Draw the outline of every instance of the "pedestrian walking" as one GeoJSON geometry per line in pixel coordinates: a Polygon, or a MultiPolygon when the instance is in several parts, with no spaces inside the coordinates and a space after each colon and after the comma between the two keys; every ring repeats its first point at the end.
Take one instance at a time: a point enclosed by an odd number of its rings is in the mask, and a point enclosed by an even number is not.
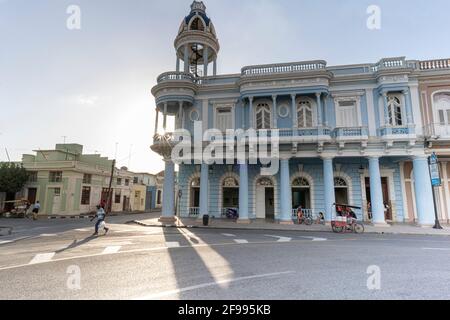
{"type": "Polygon", "coordinates": [[[33,206],[32,214],[33,220],[37,220],[40,209],[41,208],[40,203],[41,202],[37,201],[36,202],[33,206]]]}
{"type": "Polygon", "coordinates": [[[98,205],[97,208],[96,217],[95,215],[93,219],[90,220],[92,221],[97,218],[97,221],[95,227],[95,232],[93,235],[93,236],[97,236],[98,235],[98,231],[100,227],[104,227],[103,228],[105,232],[105,236],[108,232],[109,230],[110,229],[106,227],[105,219],[106,215],[105,211],[102,206],[98,205]]]}

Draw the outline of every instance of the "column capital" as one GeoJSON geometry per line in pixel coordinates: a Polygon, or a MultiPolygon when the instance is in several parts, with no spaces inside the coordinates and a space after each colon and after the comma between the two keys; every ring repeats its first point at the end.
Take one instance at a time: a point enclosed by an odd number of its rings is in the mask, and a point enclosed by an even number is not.
{"type": "Polygon", "coordinates": [[[380,156],[369,156],[366,158],[370,161],[376,161],[374,160],[378,161],[380,160],[380,156]]]}
{"type": "Polygon", "coordinates": [[[182,107],[183,103],[183,101],[179,100],[181,101],[178,101],[179,106],[182,107]]]}
{"type": "Polygon", "coordinates": [[[335,159],[335,157],[330,155],[324,155],[320,157],[323,161],[328,161],[332,160],[331,161],[335,159]]]}
{"type": "Polygon", "coordinates": [[[415,161],[427,161],[428,163],[428,158],[430,158],[426,155],[416,155],[412,157],[412,160],[415,161]]]}
{"type": "Polygon", "coordinates": [[[402,89],[402,93],[405,95],[411,94],[410,93],[410,89],[408,88],[403,90],[402,89]]]}
{"type": "Polygon", "coordinates": [[[387,98],[388,92],[387,91],[384,91],[380,92],[380,95],[384,97],[385,98],[387,98]]]}
{"type": "Polygon", "coordinates": [[[249,96],[251,97],[248,97],[249,102],[252,103],[254,101],[254,97],[253,96],[249,96]]]}
{"type": "Polygon", "coordinates": [[[295,100],[297,96],[297,94],[292,94],[290,95],[292,100],[295,100]]]}
{"type": "Polygon", "coordinates": [[[275,102],[278,96],[276,95],[272,95],[272,98],[275,102]]]}
{"type": "Polygon", "coordinates": [[[316,92],[315,94],[317,98],[320,98],[322,94],[322,92],[316,92]]]}

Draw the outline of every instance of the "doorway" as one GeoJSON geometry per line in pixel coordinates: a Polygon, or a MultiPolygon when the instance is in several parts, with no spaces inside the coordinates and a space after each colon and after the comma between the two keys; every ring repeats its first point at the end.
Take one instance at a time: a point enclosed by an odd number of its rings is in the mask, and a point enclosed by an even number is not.
{"type": "MultiPolygon", "coordinates": [[[[383,203],[385,211],[384,210],[385,216],[385,220],[389,222],[393,221],[392,207],[390,199],[389,184],[389,180],[386,176],[381,178],[382,189],[383,199],[383,203]]],[[[365,180],[366,186],[366,195],[367,203],[371,203],[371,201],[370,178],[366,178],[365,180]]],[[[372,217],[370,210],[369,212],[369,217],[372,217]]]]}
{"type": "Polygon", "coordinates": [[[27,199],[30,204],[34,204],[36,202],[37,194],[37,188],[28,188],[28,195],[27,199]]]}
{"type": "Polygon", "coordinates": [[[274,194],[275,194],[273,183],[271,179],[265,178],[260,178],[256,183],[256,197],[255,201],[256,217],[258,219],[262,219],[275,220],[275,198],[274,194]]]}

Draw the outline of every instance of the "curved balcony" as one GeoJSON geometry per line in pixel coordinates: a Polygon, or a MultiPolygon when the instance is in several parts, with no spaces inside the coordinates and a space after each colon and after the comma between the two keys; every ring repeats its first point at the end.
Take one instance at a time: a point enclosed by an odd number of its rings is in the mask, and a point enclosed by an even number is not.
{"type": "Polygon", "coordinates": [[[193,83],[195,83],[195,78],[193,75],[189,73],[179,72],[173,71],[175,72],[168,72],[164,73],[159,76],[158,75],[157,82],[159,84],[164,82],[183,81],[187,81],[193,83]]]}
{"type": "Polygon", "coordinates": [[[177,103],[180,101],[189,103],[193,103],[194,99],[197,89],[197,80],[192,74],[181,72],[167,72],[160,75],[157,79],[157,85],[152,88],[152,93],[155,98],[157,105],[164,103],[177,103]]]}

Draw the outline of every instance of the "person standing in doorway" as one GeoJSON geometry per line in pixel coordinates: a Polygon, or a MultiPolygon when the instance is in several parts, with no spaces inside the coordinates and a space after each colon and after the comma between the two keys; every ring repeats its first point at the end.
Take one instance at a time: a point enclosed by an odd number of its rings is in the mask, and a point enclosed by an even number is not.
{"type": "Polygon", "coordinates": [[[109,230],[110,229],[106,227],[105,220],[106,213],[102,206],[98,205],[97,208],[97,212],[93,219],[90,220],[93,221],[96,217],[97,219],[97,221],[95,227],[95,231],[93,235],[93,236],[97,236],[98,235],[98,231],[101,225],[104,225],[103,228],[105,232],[105,236],[108,232],[109,230]]]}

